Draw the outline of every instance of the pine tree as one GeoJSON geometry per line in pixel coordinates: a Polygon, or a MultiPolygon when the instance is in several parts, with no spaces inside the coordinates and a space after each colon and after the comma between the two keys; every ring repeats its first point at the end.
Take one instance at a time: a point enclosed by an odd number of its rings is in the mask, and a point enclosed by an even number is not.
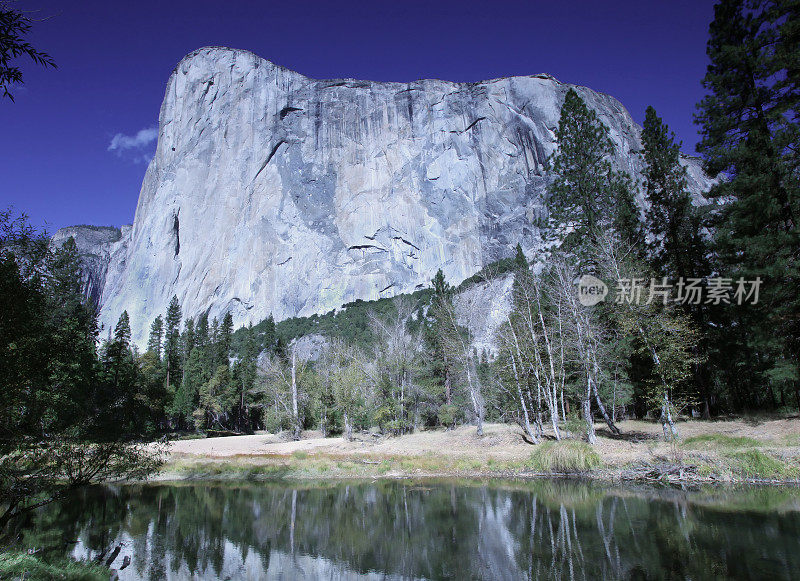
{"type": "MultiPolygon", "coordinates": [[[[646,214],[646,225],[649,236],[649,261],[655,274],[660,277],[667,277],[675,284],[693,278],[704,278],[710,275],[710,267],[706,257],[708,250],[702,234],[702,218],[699,211],[693,204],[687,188],[688,181],[686,168],[680,164],[680,144],[675,142],[675,136],[652,107],[647,107],[642,135],[645,183],[644,187],[648,208],[646,214]]],[[[709,379],[706,367],[698,364],[694,370],[694,380],[703,401],[703,416],[708,417],[710,409],[709,379]]],[[[707,326],[708,319],[705,306],[686,304],[684,309],[701,333],[707,326]]],[[[707,360],[708,342],[697,341],[696,362],[707,360]]]]}
{"type": "Polygon", "coordinates": [[[167,372],[167,381],[169,385],[179,385],[181,381],[181,354],[182,356],[180,329],[181,320],[182,316],[181,309],[177,296],[173,296],[169,305],[166,316],[164,350],[164,356],[167,372]]]}
{"type": "Polygon", "coordinates": [[[277,339],[275,322],[272,314],[271,313],[263,323],[262,339],[261,344],[263,349],[266,349],[275,352],[277,345],[277,339]]]}
{"type": "Polygon", "coordinates": [[[614,146],[609,137],[609,131],[593,110],[589,108],[573,88],[567,92],[561,111],[556,137],[558,141],[558,150],[550,160],[555,178],[550,188],[549,206],[552,220],[558,225],[572,230],[564,240],[564,248],[577,254],[584,263],[590,263],[589,250],[596,243],[599,229],[621,224],[627,231],[633,228],[632,222],[636,215],[632,200],[629,177],[613,169],[610,158],[615,152],[614,146]]]}
{"type": "Polygon", "coordinates": [[[233,379],[237,392],[233,415],[235,428],[239,432],[251,432],[250,419],[250,407],[252,403],[252,392],[255,386],[257,378],[257,368],[256,364],[258,355],[254,330],[251,324],[243,330],[245,335],[239,360],[234,368],[233,379]]]}
{"type": "Polygon", "coordinates": [[[515,249],[514,266],[517,271],[521,269],[527,269],[529,265],[526,257],[524,253],[520,244],[518,243],[515,249]]]}
{"type": "Polygon", "coordinates": [[[161,315],[158,315],[151,325],[150,333],[148,340],[147,351],[153,353],[160,359],[162,346],[163,334],[163,319],[161,315]]]}
{"type": "MultiPolygon", "coordinates": [[[[433,293],[426,323],[423,333],[423,338],[430,354],[427,376],[436,397],[444,397],[444,406],[453,406],[452,363],[445,348],[443,324],[444,311],[451,306],[453,289],[446,281],[442,270],[440,268],[431,281],[433,293]]],[[[444,415],[454,415],[449,408],[444,411],[444,415]]]]}
{"type": "Polygon", "coordinates": [[[188,360],[189,355],[194,347],[196,346],[196,334],[194,320],[191,318],[187,318],[184,323],[184,330],[182,334],[182,347],[183,353],[182,362],[188,360]]]}
{"type": "Polygon", "coordinates": [[[176,389],[174,398],[169,410],[170,415],[177,417],[179,422],[188,427],[196,418],[193,414],[198,405],[198,399],[201,386],[210,379],[210,375],[204,371],[202,360],[202,354],[199,348],[195,346],[190,353],[186,361],[181,383],[176,389]]]}
{"type": "MultiPolygon", "coordinates": [[[[8,532],[8,523],[82,486],[105,479],[139,479],[155,470],[159,462],[147,450],[131,445],[130,419],[119,413],[119,394],[110,388],[96,345],[98,330],[95,309],[83,292],[80,260],[74,240],[69,240],[60,248],[54,248],[49,237],[30,228],[24,216],[16,220],[10,212],[0,211],[0,405],[3,420],[0,424],[0,491],[3,507],[0,517],[0,531],[8,532]]],[[[127,315],[119,321],[112,342],[125,348],[131,339],[127,315]]],[[[132,355],[127,349],[125,360],[132,355]]]]}
{"type": "Polygon", "coordinates": [[[217,345],[218,349],[217,353],[217,365],[229,365],[229,360],[233,331],[233,322],[231,313],[229,312],[224,315],[221,325],[219,327],[217,345]]]}
{"type": "Polygon", "coordinates": [[[207,312],[198,317],[195,327],[195,343],[198,348],[205,349],[209,343],[210,335],[208,317],[207,312]]]}
{"type": "Polygon", "coordinates": [[[714,240],[723,275],[733,280],[761,280],[759,304],[727,309],[733,344],[718,359],[728,363],[724,383],[739,392],[738,405],[759,405],[766,395],[750,388],[769,376],[780,385],[792,384],[800,404],[800,295],[796,292],[800,281],[800,234],[796,220],[800,211],[797,162],[798,140],[797,118],[800,95],[797,84],[800,56],[796,18],[797,2],[792,0],[722,0],[716,7],[707,48],[710,61],[703,84],[708,93],[700,103],[696,117],[703,138],[698,146],[710,174],[724,173],[725,178],[712,188],[711,195],[720,201],[714,240]]]}
{"type": "Polygon", "coordinates": [[[642,136],[643,148],[642,156],[645,163],[645,195],[649,205],[646,215],[647,230],[650,235],[649,251],[652,264],[658,274],[674,278],[702,277],[708,275],[708,267],[704,264],[706,251],[701,232],[701,218],[693,205],[687,187],[687,175],[685,167],[680,164],[680,144],[675,142],[675,137],[653,108],[647,107],[642,136]]]}
{"type": "Polygon", "coordinates": [[[43,288],[46,304],[42,313],[50,330],[46,348],[48,353],[47,370],[49,375],[48,384],[59,387],[51,392],[37,391],[31,402],[31,410],[36,418],[42,409],[50,408],[50,412],[41,417],[45,432],[54,432],[72,424],[74,431],[83,431],[85,436],[94,430],[99,438],[113,426],[93,426],[88,422],[75,426],[75,418],[85,417],[88,410],[100,412],[104,405],[102,382],[98,376],[96,340],[99,334],[96,311],[84,295],[79,255],[75,242],[71,237],[64,245],[48,256],[45,268],[47,274],[43,288]],[[45,398],[45,402],[36,399],[45,398]]]}
{"type": "Polygon", "coordinates": [[[113,338],[104,348],[102,360],[104,365],[108,389],[102,409],[102,415],[108,422],[125,427],[126,431],[132,434],[140,433],[142,426],[138,425],[138,420],[143,417],[144,408],[138,404],[137,395],[140,384],[137,364],[131,346],[131,333],[129,317],[127,311],[123,311],[115,327],[113,338]]]}

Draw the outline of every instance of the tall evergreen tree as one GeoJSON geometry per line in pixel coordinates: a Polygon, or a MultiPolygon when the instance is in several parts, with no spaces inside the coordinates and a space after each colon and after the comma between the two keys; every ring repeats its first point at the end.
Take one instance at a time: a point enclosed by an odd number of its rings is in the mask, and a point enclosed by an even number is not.
{"type": "Polygon", "coordinates": [[[595,111],[589,108],[573,88],[567,92],[563,105],[556,134],[558,149],[551,160],[555,180],[550,187],[550,204],[551,220],[571,231],[564,241],[564,249],[576,253],[585,264],[589,259],[588,254],[597,241],[599,228],[622,225],[629,230],[633,228],[633,220],[636,216],[633,209],[629,178],[613,169],[611,159],[615,151],[608,129],[598,117],[595,111]]]}
{"type": "Polygon", "coordinates": [[[161,315],[158,315],[151,325],[150,332],[148,340],[147,351],[153,353],[160,359],[161,355],[163,336],[163,319],[161,315]]]}
{"type": "Polygon", "coordinates": [[[195,420],[193,413],[197,409],[199,393],[203,384],[209,380],[211,376],[204,368],[202,359],[203,355],[199,347],[194,347],[190,353],[185,364],[180,385],[176,388],[174,397],[169,410],[170,415],[176,418],[180,427],[189,427],[195,420]]]}
{"type": "Polygon", "coordinates": [[[182,335],[182,345],[181,345],[183,352],[182,362],[187,360],[191,351],[196,345],[196,334],[194,320],[191,318],[187,318],[184,323],[184,329],[182,335]]]}
{"type": "MultiPolygon", "coordinates": [[[[644,187],[648,208],[646,214],[646,225],[649,236],[649,261],[655,274],[661,277],[667,277],[679,285],[681,278],[685,283],[692,278],[704,278],[710,275],[710,267],[706,257],[708,250],[702,232],[702,218],[699,210],[693,205],[689,191],[686,168],[680,164],[680,144],[675,142],[675,136],[652,107],[647,107],[642,135],[644,170],[644,187]]],[[[703,403],[703,416],[708,417],[710,409],[710,399],[708,370],[704,363],[707,358],[708,343],[699,341],[694,344],[699,352],[695,354],[694,382],[697,386],[703,403]]],[[[685,304],[685,310],[691,317],[701,334],[707,326],[706,305],[685,304]]]]}
{"type": "Polygon", "coordinates": [[[272,314],[270,314],[264,322],[263,325],[262,337],[261,342],[263,349],[267,349],[274,352],[276,350],[277,338],[275,322],[272,314]]]}
{"type": "Polygon", "coordinates": [[[642,135],[643,149],[642,156],[645,163],[644,178],[645,197],[649,203],[646,215],[647,230],[650,235],[649,248],[651,261],[656,272],[662,276],[674,278],[702,277],[708,275],[708,267],[705,263],[706,248],[702,236],[700,215],[693,205],[688,189],[686,168],[680,164],[680,144],[675,142],[675,137],[653,108],[647,107],[642,135]]]}
{"type": "Polygon", "coordinates": [[[233,381],[236,391],[236,399],[233,412],[233,424],[238,432],[252,432],[250,408],[252,401],[252,393],[257,381],[257,362],[258,352],[252,324],[244,329],[245,336],[239,360],[234,368],[233,381]]]}
{"type": "Polygon", "coordinates": [[[780,385],[792,384],[800,407],[800,297],[796,291],[800,282],[800,234],[797,222],[799,208],[797,163],[798,137],[797,122],[800,93],[797,89],[799,53],[796,0],[722,0],[716,7],[707,48],[710,61],[703,84],[708,93],[699,104],[696,119],[703,137],[698,146],[710,174],[725,176],[710,192],[719,202],[714,241],[723,275],[731,280],[761,280],[759,304],[730,309],[731,342],[723,356],[729,363],[725,382],[741,394],[735,398],[738,405],[759,405],[764,397],[772,397],[749,388],[770,378],[780,385]]]}
{"type": "MultiPolygon", "coordinates": [[[[60,248],[52,248],[48,236],[36,234],[23,217],[15,220],[11,213],[0,211],[0,408],[3,420],[0,427],[0,535],[10,520],[39,507],[80,486],[108,478],[143,478],[156,466],[157,462],[147,450],[128,445],[132,436],[128,426],[108,419],[118,418],[113,391],[109,389],[96,348],[98,331],[96,312],[83,292],[79,254],[72,238],[60,248]]],[[[129,341],[129,325],[124,317],[118,326],[115,341],[122,345],[129,341]]]]}
{"type": "Polygon", "coordinates": [[[164,356],[167,372],[167,383],[174,386],[180,384],[181,380],[181,358],[182,354],[181,343],[180,327],[182,315],[180,306],[177,296],[173,296],[169,305],[166,316],[164,350],[164,356]]]}
{"type": "Polygon", "coordinates": [[[217,357],[217,365],[228,365],[231,347],[233,331],[233,322],[231,313],[227,312],[223,318],[222,322],[219,327],[217,343],[218,354],[217,357]]]}
{"type": "Polygon", "coordinates": [[[198,317],[195,327],[195,345],[201,349],[206,349],[210,339],[209,334],[209,325],[207,312],[198,317]]]}
{"type": "MultiPolygon", "coordinates": [[[[445,406],[453,406],[452,363],[445,345],[444,317],[446,309],[451,308],[453,289],[445,279],[443,272],[440,268],[431,281],[433,293],[426,323],[423,332],[423,338],[431,356],[427,371],[428,381],[433,389],[435,397],[443,397],[445,406]]],[[[451,410],[445,408],[443,416],[455,415],[451,410]]]]}
{"type": "Polygon", "coordinates": [[[48,402],[40,402],[44,408],[51,409],[44,419],[47,431],[55,431],[64,425],[73,424],[73,428],[78,431],[92,429],[87,422],[81,426],[74,425],[74,418],[83,416],[87,409],[93,409],[98,415],[103,409],[101,384],[97,376],[97,357],[96,342],[99,334],[95,309],[84,296],[79,254],[75,241],[71,237],[63,246],[49,255],[44,290],[47,303],[43,312],[51,331],[47,350],[49,354],[48,369],[50,376],[48,384],[60,386],[50,394],[40,390],[37,396],[47,398],[48,402]]]}
{"type": "Polygon", "coordinates": [[[127,311],[123,311],[115,327],[113,338],[109,343],[105,345],[102,360],[105,369],[107,390],[103,410],[103,416],[110,422],[124,426],[127,431],[133,435],[141,432],[142,427],[138,422],[142,417],[143,407],[137,397],[139,385],[139,377],[137,364],[131,346],[131,333],[129,317],[127,311]]]}

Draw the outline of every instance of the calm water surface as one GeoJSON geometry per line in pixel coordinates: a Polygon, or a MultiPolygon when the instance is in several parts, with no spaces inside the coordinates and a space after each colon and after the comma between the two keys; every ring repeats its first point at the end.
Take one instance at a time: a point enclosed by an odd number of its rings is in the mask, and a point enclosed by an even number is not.
{"type": "Polygon", "coordinates": [[[119,568],[127,555],[132,563],[120,572],[121,579],[544,579],[800,579],[800,491],[796,488],[756,488],[683,490],[617,487],[571,481],[494,481],[490,483],[382,481],[375,482],[319,484],[277,483],[213,483],[95,487],[82,490],[68,501],[46,507],[31,517],[22,535],[25,544],[84,558],[95,558],[102,550],[122,546],[114,565],[119,568]]]}

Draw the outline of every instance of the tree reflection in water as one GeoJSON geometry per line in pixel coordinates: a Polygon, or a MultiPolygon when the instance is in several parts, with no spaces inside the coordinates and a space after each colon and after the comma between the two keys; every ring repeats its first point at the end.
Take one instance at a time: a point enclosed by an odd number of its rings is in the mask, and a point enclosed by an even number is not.
{"type": "Polygon", "coordinates": [[[685,491],[604,487],[586,482],[554,481],[473,483],[385,481],[369,483],[300,484],[296,483],[214,483],[91,487],[78,492],[70,500],[39,510],[20,529],[25,545],[69,552],[80,558],[91,558],[122,543],[116,567],[130,554],[132,565],[121,572],[122,579],[204,578],[256,579],[283,574],[285,578],[578,579],[625,579],[792,578],[800,569],[800,492],[796,489],[745,488],[733,490],[685,491]]]}

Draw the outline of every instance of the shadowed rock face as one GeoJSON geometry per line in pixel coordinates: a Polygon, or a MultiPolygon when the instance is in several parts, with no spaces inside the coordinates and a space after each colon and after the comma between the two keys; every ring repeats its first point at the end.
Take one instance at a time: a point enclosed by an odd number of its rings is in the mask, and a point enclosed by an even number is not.
{"type": "MultiPolygon", "coordinates": [[[[244,51],[225,48],[203,48],[183,58],[169,79],[161,111],[157,151],[145,175],[132,228],[114,242],[102,241],[87,254],[108,257],[87,264],[101,308],[101,322],[111,328],[123,310],[130,312],[134,341],[143,342],[151,320],[165,311],[172,294],[177,295],[188,317],[205,312],[218,317],[230,310],[237,325],[274,315],[278,319],[327,311],[355,299],[370,300],[424,287],[440,267],[451,282],[456,284],[493,260],[511,255],[517,242],[534,258],[541,247],[541,233],[537,225],[545,210],[548,175],[544,162],[555,150],[554,133],[567,86],[546,75],[467,83],[427,80],[404,83],[310,79],[244,51]]],[[[574,87],[609,127],[618,151],[617,167],[638,174],[639,128],[617,100],[581,87],[574,87]]],[[[710,184],[694,160],[686,159],[694,192],[704,192],[710,184]]]]}
{"type": "Polygon", "coordinates": [[[87,296],[98,305],[101,301],[108,267],[113,255],[119,252],[124,253],[131,226],[127,225],[121,228],[80,225],[59,229],[52,238],[51,243],[55,246],[60,246],[70,238],[74,240],[82,261],[82,270],[84,289],[87,296]]]}

